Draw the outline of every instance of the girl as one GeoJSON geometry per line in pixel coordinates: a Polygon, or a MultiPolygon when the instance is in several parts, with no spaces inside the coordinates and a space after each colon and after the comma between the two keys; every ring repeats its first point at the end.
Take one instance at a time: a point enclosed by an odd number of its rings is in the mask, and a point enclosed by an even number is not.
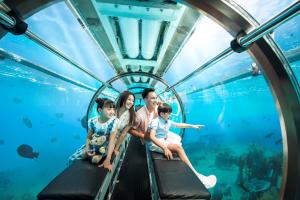
{"type": "Polygon", "coordinates": [[[123,91],[125,92],[121,93],[118,99],[116,106],[117,114],[117,118],[119,119],[119,123],[118,130],[120,134],[117,140],[116,146],[114,152],[116,156],[119,152],[119,148],[123,141],[127,133],[133,124],[135,120],[134,102],[135,98],[134,94],[128,91],[123,91]]]}
{"type": "Polygon", "coordinates": [[[86,141],[86,148],[83,157],[88,157],[92,163],[99,164],[101,160],[105,159],[102,165],[99,165],[99,167],[103,166],[110,171],[112,170],[112,166],[110,162],[112,153],[114,146],[115,135],[116,135],[118,124],[118,120],[115,116],[115,107],[114,102],[108,99],[96,98],[97,107],[97,111],[99,115],[89,120],[88,127],[88,133],[86,141]]]}

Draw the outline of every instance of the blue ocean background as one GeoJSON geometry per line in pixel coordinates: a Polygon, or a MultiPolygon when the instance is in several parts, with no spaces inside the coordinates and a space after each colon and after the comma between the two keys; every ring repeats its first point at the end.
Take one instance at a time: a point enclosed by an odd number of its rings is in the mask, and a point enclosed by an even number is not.
{"type": "MultiPolygon", "coordinates": [[[[192,129],[185,130],[183,137],[183,145],[192,163],[199,172],[206,175],[215,174],[219,180],[217,186],[210,190],[214,199],[278,199],[281,185],[283,158],[283,148],[279,114],[268,82],[263,75],[251,76],[206,89],[205,87],[227,78],[249,71],[253,61],[246,52],[241,54],[233,54],[176,89],[182,99],[187,123],[204,124],[204,128],[199,131],[192,129]],[[253,171],[241,177],[240,171],[251,166],[253,171]],[[242,179],[250,192],[241,187],[242,179]],[[204,88],[198,92],[188,94],[192,90],[204,88]],[[274,172],[278,173],[274,180],[270,180],[274,172]],[[277,182],[264,190],[272,181],[277,182]],[[244,160],[249,160],[245,165],[244,160]]],[[[87,76],[69,64],[34,43],[24,36],[15,36],[8,33],[0,41],[1,51],[10,53],[16,59],[10,59],[0,54],[0,89],[1,93],[0,114],[0,150],[2,154],[0,158],[0,200],[27,200],[36,199],[36,195],[57,175],[68,166],[68,157],[85,142],[86,130],[82,124],[82,119],[87,113],[87,108],[95,92],[71,84],[37,71],[18,61],[23,59],[79,81],[96,89],[100,87],[100,83],[87,76]],[[38,152],[39,156],[35,159],[24,158],[18,154],[17,149],[22,143],[32,147],[34,152],[38,152]]],[[[85,33],[67,8],[64,2],[53,5],[27,19],[30,29],[56,46],[84,66],[86,66],[105,81],[116,75],[105,59],[85,33]],[[53,30],[44,31],[40,19],[52,23],[53,30]],[[72,25],[72,31],[63,29],[67,24],[72,25]],[[65,12],[57,11],[65,8],[65,12]]],[[[208,18],[202,21],[210,25],[216,35],[215,39],[217,44],[210,50],[197,43],[192,52],[184,48],[163,78],[171,85],[227,47],[232,37],[208,18]],[[217,43],[222,35],[223,40],[217,43]]],[[[285,55],[300,47],[300,16],[297,16],[274,30],[274,40],[285,55]]],[[[262,23],[284,8],[292,3],[292,1],[279,1],[270,1],[276,7],[263,9],[259,0],[248,4],[243,1],[237,1],[262,23]]],[[[298,83],[300,78],[300,60],[289,63],[298,83]]],[[[183,116],[173,116],[173,120],[180,121],[183,116]]],[[[170,99],[174,107],[178,107],[178,103],[170,99]]],[[[202,35],[202,41],[210,35],[202,35]]],[[[186,46],[193,45],[191,41],[186,46]]],[[[174,131],[180,134],[180,129],[174,131]]]]}

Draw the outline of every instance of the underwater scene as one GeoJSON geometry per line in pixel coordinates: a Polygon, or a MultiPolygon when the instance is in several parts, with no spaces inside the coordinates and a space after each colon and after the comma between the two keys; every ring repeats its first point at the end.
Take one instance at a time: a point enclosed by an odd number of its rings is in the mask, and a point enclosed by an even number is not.
{"type": "MultiPolygon", "coordinates": [[[[183,146],[194,167],[201,173],[205,175],[215,174],[218,180],[215,187],[209,190],[212,195],[212,200],[271,200],[278,199],[282,183],[283,155],[283,142],[278,110],[268,82],[260,70],[254,73],[252,69],[256,65],[248,53],[233,54],[175,89],[181,98],[184,108],[180,109],[173,93],[163,94],[161,100],[171,104],[175,113],[171,119],[179,123],[185,117],[187,123],[206,125],[200,130],[188,129],[184,131],[177,129],[172,130],[183,137],[183,146]]],[[[55,177],[68,166],[69,157],[85,142],[88,116],[93,116],[97,112],[86,113],[95,93],[102,84],[83,74],[68,63],[33,43],[25,36],[15,36],[8,33],[0,39],[0,89],[1,93],[0,114],[0,150],[3,154],[0,158],[0,200],[33,200],[40,191],[55,177]],[[52,72],[60,73],[60,77],[49,76],[52,72]],[[47,72],[40,70],[39,66],[44,66],[47,72]]],[[[73,43],[78,35],[81,39],[85,33],[75,19],[70,19],[74,25],[74,34],[60,28],[55,29],[47,36],[47,31],[38,28],[39,15],[55,24],[60,23],[69,24],[61,21],[65,16],[70,17],[72,12],[66,10],[66,14],[62,15],[57,9],[68,9],[63,1],[45,9],[27,19],[33,30],[40,35],[44,35],[50,42],[65,38],[71,38],[66,42],[56,42],[57,46],[85,66],[93,66],[89,68],[105,81],[117,75],[103,57],[97,56],[101,53],[95,46],[85,47],[91,43],[91,39],[83,39],[73,46],[68,46],[68,42],[73,43]],[[53,15],[61,16],[58,21],[52,20],[53,15]],[[78,53],[82,44],[85,53],[78,53]],[[58,37],[60,31],[66,31],[65,35],[58,37]]],[[[171,85],[227,47],[232,37],[223,29],[218,26],[217,38],[223,37],[222,41],[211,49],[200,50],[201,44],[192,42],[193,37],[197,38],[197,30],[176,58],[163,78],[171,85]],[[191,51],[190,45],[196,45],[191,51]]],[[[297,16],[275,29],[272,37],[288,61],[296,81],[300,83],[300,16],[297,16]]],[[[100,95],[115,100],[118,94],[106,88],[100,95]]],[[[261,19],[257,15],[263,13],[252,13],[253,6],[249,11],[261,23],[272,16],[269,11],[261,19]]],[[[278,3],[277,13],[293,1],[273,1],[278,3]]],[[[155,88],[160,92],[165,90],[159,83],[155,88]]],[[[247,8],[248,3],[236,1],[247,8]]],[[[144,105],[140,99],[135,105],[144,105]]],[[[202,20],[208,24],[213,23],[206,19],[202,20]]],[[[215,23],[209,28],[217,29],[215,23]]],[[[203,41],[210,35],[203,35],[203,41]]]]}

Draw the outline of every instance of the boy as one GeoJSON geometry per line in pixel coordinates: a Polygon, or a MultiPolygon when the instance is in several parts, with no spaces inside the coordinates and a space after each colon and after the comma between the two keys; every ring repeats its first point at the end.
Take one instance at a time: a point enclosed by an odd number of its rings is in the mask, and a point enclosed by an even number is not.
{"type": "Polygon", "coordinates": [[[205,126],[203,125],[197,125],[182,123],[176,123],[170,120],[169,119],[172,109],[168,104],[164,103],[158,107],[158,117],[152,120],[150,127],[151,131],[150,132],[150,140],[153,141],[148,143],[149,149],[151,151],[159,152],[160,153],[164,153],[167,159],[172,159],[172,152],[177,153],[181,160],[189,166],[202,182],[206,188],[210,188],[215,186],[217,180],[215,176],[211,175],[206,177],[196,171],[190,162],[184,150],[181,145],[181,138],[175,134],[169,131],[171,126],[175,126],[181,128],[192,128],[199,129],[205,126]]]}

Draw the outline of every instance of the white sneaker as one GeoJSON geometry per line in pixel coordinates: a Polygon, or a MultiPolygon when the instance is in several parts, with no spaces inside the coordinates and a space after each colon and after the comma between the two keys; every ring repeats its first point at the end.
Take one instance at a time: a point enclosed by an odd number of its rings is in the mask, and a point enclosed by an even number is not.
{"type": "Polygon", "coordinates": [[[199,179],[207,189],[209,189],[215,186],[217,181],[217,179],[215,175],[213,175],[205,176],[199,173],[197,173],[197,175],[199,179]]]}

